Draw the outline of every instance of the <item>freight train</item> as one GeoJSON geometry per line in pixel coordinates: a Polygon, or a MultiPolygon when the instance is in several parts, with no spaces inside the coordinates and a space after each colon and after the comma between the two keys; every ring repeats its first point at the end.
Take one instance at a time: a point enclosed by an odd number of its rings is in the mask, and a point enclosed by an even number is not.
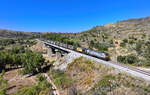
{"type": "Polygon", "coordinates": [[[109,54],[105,52],[97,51],[90,49],[80,47],[76,47],[72,45],[65,44],[60,42],[54,41],[49,41],[51,40],[47,41],[48,43],[52,44],[65,48],[75,51],[85,54],[91,56],[98,58],[103,60],[108,61],[110,60],[110,58],[109,54]]]}

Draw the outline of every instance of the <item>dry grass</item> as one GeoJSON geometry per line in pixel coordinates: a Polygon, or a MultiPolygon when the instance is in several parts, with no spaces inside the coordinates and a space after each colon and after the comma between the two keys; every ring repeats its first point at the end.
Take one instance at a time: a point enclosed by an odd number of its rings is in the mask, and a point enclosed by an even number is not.
{"type": "Polygon", "coordinates": [[[32,86],[32,85],[36,84],[35,77],[35,76],[28,77],[22,76],[18,74],[18,70],[17,69],[15,70],[9,71],[5,73],[4,78],[6,80],[8,80],[8,89],[6,93],[9,94],[15,93],[15,92],[24,87],[32,86]]]}
{"type": "MultiPolygon", "coordinates": [[[[149,83],[144,81],[144,80],[136,78],[137,77],[132,77],[129,75],[125,73],[119,71],[111,67],[97,63],[94,62],[89,60],[82,57],[78,57],[80,58],[75,59],[72,63],[68,65],[67,69],[64,71],[69,77],[73,79],[73,84],[76,85],[77,91],[78,91],[84,94],[88,95],[92,95],[97,92],[102,90],[102,87],[104,92],[104,93],[109,95],[113,94],[114,95],[141,95],[147,93],[145,94],[150,94],[149,83]],[[108,89],[109,89],[110,87],[111,91],[107,90],[105,93],[105,89],[108,89]],[[98,83],[99,83],[96,88],[95,85],[98,83]],[[99,89],[98,91],[92,89],[99,89]],[[114,85],[113,86],[113,87],[110,86],[114,85]],[[101,87],[101,89],[98,88],[101,87]],[[105,84],[100,84],[103,83],[105,84]],[[130,93],[132,94],[129,94],[130,93]]],[[[66,91],[65,89],[64,92],[66,91]]]]}

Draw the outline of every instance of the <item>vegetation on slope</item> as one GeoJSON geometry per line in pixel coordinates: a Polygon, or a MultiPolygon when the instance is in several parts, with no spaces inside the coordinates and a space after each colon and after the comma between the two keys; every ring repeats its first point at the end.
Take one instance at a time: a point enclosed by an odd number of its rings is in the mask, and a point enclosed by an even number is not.
{"type": "Polygon", "coordinates": [[[69,87],[69,85],[70,87],[73,82],[71,78],[64,72],[59,70],[54,70],[49,73],[53,79],[54,84],[60,88],[60,89],[64,89],[69,87]]]}
{"type": "Polygon", "coordinates": [[[57,71],[53,70],[49,73],[51,77],[52,77],[56,84],[60,84],[56,86],[58,86],[62,92],[68,95],[109,95],[136,95],[141,95],[145,94],[146,95],[150,94],[150,90],[149,88],[150,84],[149,83],[137,78],[132,77],[124,73],[118,71],[113,68],[100,64],[94,62],[89,60],[82,57],[79,58],[75,59],[72,63],[68,65],[67,69],[63,71],[57,71]],[[64,84],[68,84],[71,86],[64,86],[64,84]],[[64,79],[69,80],[67,81],[63,81],[64,79]],[[70,82],[70,80],[72,81],[74,82],[70,82]]]}
{"type": "Polygon", "coordinates": [[[42,74],[38,74],[40,75],[37,75],[37,83],[38,81],[37,85],[32,86],[30,87],[26,87],[21,89],[14,94],[12,95],[53,95],[52,88],[52,86],[46,79],[42,74]]]}
{"type": "MultiPolygon", "coordinates": [[[[7,71],[6,72],[11,70],[18,69],[19,73],[23,74],[27,74],[32,75],[42,72],[46,68],[44,68],[47,64],[47,63],[41,54],[37,52],[32,52],[34,51],[29,50],[29,46],[31,46],[35,44],[35,42],[34,40],[26,39],[10,39],[6,40],[0,40],[0,46],[2,47],[0,53],[0,72],[2,72],[2,74],[0,74],[0,95],[7,95],[7,90],[9,94],[9,90],[11,94],[13,91],[11,92],[11,89],[15,89],[18,90],[18,89],[20,90],[13,94],[14,95],[53,95],[53,93],[51,85],[46,79],[45,77],[41,75],[41,74],[37,76],[37,84],[33,86],[28,86],[26,87],[22,86],[18,86],[17,84],[19,84],[21,85],[20,80],[19,83],[13,84],[12,85],[14,85],[17,86],[16,87],[11,88],[12,86],[11,87],[11,83],[9,80],[9,84],[7,84],[7,80],[4,80],[3,75],[4,75],[3,71],[7,71]],[[21,88],[17,88],[17,87],[22,87],[21,88]]],[[[20,77],[19,76],[18,74],[13,80],[15,80],[16,77],[20,77]]],[[[8,74],[10,74],[9,72],[8,74]]]]}
{"type": "Polygon", "coordinates": [[[1,74],[0,72],[0,95],[6,95],[6,91],[8,86],[7,81],[8,80],[4,80],[3,77],[5,73],[4,70],[1,74]]]}
{"type": "MultiPolygon", "coordinates": [[[[150,42],[150,21],[150,17],[145,17],[147,18],[132,19],[121,21],[119,21],[115,23],[109,24],[102,26],[98,26],[94,27],[91,29],[83,32],[77,33],[56,33],[44,34],[43,38],[47,38],[58,41],[72,41],[80,44],[80,46],[87,48],[95,49],[101,51],[105,51],[109,53],[111,57],[112,60],[117,60],[113,58],[115,57],[113,56],[119,56],[118,59],[122,58],[120,56],[120,55],[123,56],[132,57],[131,54],[137,56],[135,57],[139,60],[135,62],[130,62],[133,63],[136,65],[143,66],[149,66],[149,64],[150,62],[148,57],[150,54],[146,53],[149,47],[148,45],[150,42]],[[116,50],[115,48],[116,46],[116,50]]],[[[129,63],[127,62],[122,62],[119,60],[118,60],[119,62],[124,63],[129,63]]]]}
{"type": "Polygon", "coordinates": [[[80,46],[80,44],[72,39],[69,39],[69,37],[62,36],[62,34],[60,33],[45,33],[47,34],[43,34],[42,37],[43,38],[49,40],[51,40],[61,42],[67,44],[73,45],[76,46],[80,46]]]}
{"type": "Polygon", "coordinates": [[[150,56],[149,58],[150,54],[150,46],[149,42],[145,42],[140,40],[139,41],[135,43],[133,47],[134,51],[136,51],[136,54],[131,54],[124,56],[118,56],[117,60],[119,61],[117,62],[128,64],[132,64],[140,66],[150,66],[150,56]]]}
{"type": "Polygon", "coordinates": [[[15,31],[4,29],[0,29],[0,39],[10,39],[23,38],[35,38],[40,36],[40,33],[32,32],[27,32],[19,31],[15,31]]]}
{"type": "MultiPolygon", "coordinates": [[[[41,54],[39,53],[28,50],[29,49],[25,46],[23,45],[32,45],[33,43],[29,41],[25,41],[19,40],[20,41],[25,43],[22,43],[22,44],[19,42],[21,44],[14,45],[10,48],[8,48],[7,44],[4,49],[2,50],[4,51],[0,51],[0,73],[2,70],[6,70],[6,71],[10,69],[23,67],[23,68],[20,72],[24,74],[34,74],[42,71],[43,66],[47,64],[45,61],[45,60],[41,54]]],[[[15,40],[15,44],[18,43],[18,39],[16,42],[15,40]]],[[[3,41],[6,42],[10,42],[8,41],[3,41]]]]}

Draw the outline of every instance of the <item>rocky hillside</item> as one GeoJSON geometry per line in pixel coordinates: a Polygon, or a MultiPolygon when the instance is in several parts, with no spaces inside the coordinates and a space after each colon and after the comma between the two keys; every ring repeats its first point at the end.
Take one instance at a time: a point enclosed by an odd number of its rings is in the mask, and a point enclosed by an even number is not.
{"type": "Polygon", "coordinates": [[[21,38],[34,37],[39,35],[40,33],[24,32],[18,31],[7,30],[1,29],[0,30],[0,39],[14,38],[21,38]]]}
{"type": "MultiPolygon", "coordinates": [[[[136,59],[145,60],[145,61],[150,59],[144,59],[146,57],[143,55],[147,55],[147,51],[149,50],[150,36],[150,17],[145,17],[147,18],[131,19],[120,21],[102,26],[97,26],[92,28],[92,29],[78,33],[53,33],[43,34],[43,36],[41,37],[53,40],[59,41],[70,44],[70,43],[75,46],[77,45],[86,48],[91,48],[95,50],[104,51],[109,53],[111,57],[112,60],[117,60],[114,56],[126,55],[133,54],[139,58],[136,59]],[[116,49],[116,50],[114,48],[115,45],[116,49]],[[114,50],[116,51],[115,53],[114,50]]],[[[141,63],[146,63],[144,62],[138,62],[141,63]]],[[[150,62],[146,62],[149,63],[150,63],[150,62]]]]}
{"type": "Polygon", "coordinates": [[[149,95],[150,93],[150,91],[149,86],[150,86],[149,82],[147,82],[143,80],[136,77],[133,77],[117,70],[111,67],[109,67],[105,65],[99,64],[95,62],[82,57],[80,57],[76,59],[71,63],[69,64],[65,70],[59,70],[51,69],[50,73],[49,71],[49,76],[50,76],[57,87],[58,87],[61,94],[62,95],[144,95],[142,94],[149,95]]]}
{"type": "Polygon", "coordinates": [[[111,41],[113,39],[124,39],[135,38],[147,40],[150,40],[150,17],[146,17],[146,18],[135,19],[131,19],[122,21],[119,21],[115,23],[108,24],[104,26],[97,26],[87,31],[82,32],[77,34],[72,34],[78,36],[73,38],[76,39],[78,39],[82,41],[83,42],[89,42],[90,40],[94,40],[94,42],[98,42],[111,41]]]}
{"type": "MultiPolygon", "coordinates": [[[[97,26],[92,28],[92,29],[78,33],[57,33],[57,34],[57,35],[61,36],[60,35],[64,37],[64,36],[68,38],[73,41],[80,42],[81,44],[85,44],[90,43],[91,39],[92,40],[96,43],[97,42],[103,43],[104,42],[108,43],[112,43],[112,40],[115,39],[121,39],[119,40],[127,39],[136,38],[134,39],[150,40],[150,17],[145,17],[147,18],[131,19],[127,20],[119,21],[115,23],[108,24],[103,26],[97,26]]],[[[56,34],[56,33],[51,33],[52,34],[56,34]]],[[[46,35],[45,33],[44,35],[46,35]]]]}

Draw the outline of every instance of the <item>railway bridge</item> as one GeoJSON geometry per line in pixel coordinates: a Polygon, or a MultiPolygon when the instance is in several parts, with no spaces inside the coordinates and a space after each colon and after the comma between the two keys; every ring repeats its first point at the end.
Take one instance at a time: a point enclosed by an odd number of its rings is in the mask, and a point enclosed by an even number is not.
{"type": "Polygon", "coordinates": [[[45,48],[45,46],[48,50],[47,55],[48,53],[48,57],[52,57],[53,54],[56,54],[56,58],[58,59],[66,54],[71,53],[69,51],[59,47],[55,45],[51,44],[47,42],[41,41],[43,44],[43,48],[45,48]]]}
{"type": "Polygon", "coordinates": [[[99,64],[104,64],[115,68],[123,72],[125,72],[131,75],[142,78],[148,81],[150,81],[150,72],[142,70],[132,66],[129,66],[117,63],[118,62],[106,61],[102,60],[91,56],[87,55],[71,50],[55,45],[50,43],[46,41],[38,40],[41,41],[43,44],[44,45],[48,47],[48,55],[51,56],[52,54],[52,52],[56,52],[56,57],[58,58],[64,55],[64,54],[68,54],[71,53],[76,55],[85,57],[96,62],[101,63],[99,64]]]}

